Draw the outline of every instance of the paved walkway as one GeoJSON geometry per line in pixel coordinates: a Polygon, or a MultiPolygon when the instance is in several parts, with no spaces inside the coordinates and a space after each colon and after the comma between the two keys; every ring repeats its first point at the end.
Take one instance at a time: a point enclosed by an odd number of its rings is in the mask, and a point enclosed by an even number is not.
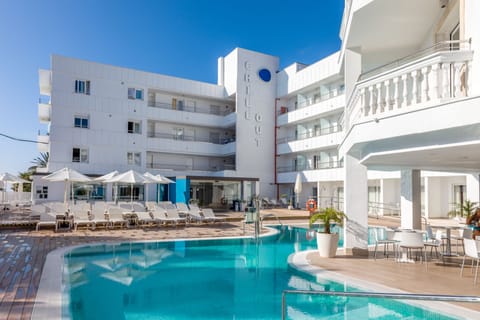
{"type": "MultiPolygon", "coordinates": [[[[8,229],[4,223],[0,231],[0,319],[30,319],[43,267],[47,254],[53,250],[62,247],[97,242],[111,242],[190,238],[222,237],[243,236],[243,223],[240,221],[244,213],[228,213],[229,222],[223,224],[209,225],[190,225],[186,227],[168,227],[137,229],[107,230],[81,230],[74,232],[57,232],[47,229],[37,232],[24,220],[12,219],[15,213],[9,212],[0,217],[5,221],[11,221],[6,225],[10,225],[14,222],[24,225],[8,229]]],[[[295,224],[308,222],[308,212],[300,210],[270,209],[262,211],[262,215],[272,213],[274,217],[265,218],[273,223],[281,222],[295,224]]],[[[371,225],[377,225],[399,226],[399,218],[369,219],[371,225]]],[[[253,235],[252,225],[248,225],[246,234],[253,235]]]]}

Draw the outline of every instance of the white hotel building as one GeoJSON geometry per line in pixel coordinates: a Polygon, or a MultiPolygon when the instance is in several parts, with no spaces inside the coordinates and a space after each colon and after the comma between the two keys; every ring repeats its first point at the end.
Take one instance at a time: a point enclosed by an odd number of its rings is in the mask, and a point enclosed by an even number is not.
{"type": "MultiPolygon", "coordinates": [[[[229,209],[235,200],[250,200],[253,195],[277,199],[283,195],[292,196],[295,178],[299,172],[303,181],[303,190],[298,200],[302,208],[309,197],[317,198],[320,206],[341,205],[349,217],[345,243],[348,248],[366,248],[367,212],[378,214],[401,213],[403,228],[419,228],[421,223],[421,211],[427,217],[443,217],[464,199],[479,202],[480,142],[480,0],[346,0],[340,34],[342,45],[339,51],[311,65],[295,63],[280,71],[278,57],[238,48],[218,60],[218,84],[211,84],[52,55],[51,70],[40,70],[40,92],[45,103],[39,103],[39,120],[48,124],[48,134],[39,137],[41,151],[49,151],[50,159],[44,174],[68,166],[90,176],[102,175],[114,170],[159,173],[176,180],[168,194],[163,186],[149,188],[149,199],[180,201],[198,200],[202,205],[229,209]]],[[[63,198],[63,185],[46,183],[39,172],[35,180],[36,197],[58,200],[63,198]]],[[[106,200],[112,200],[111,186],[89,188],[89,193],[106,200]]],[[[135,196],[144,200],[144,186],[136,186],[135,196]]],[[[77,187],[76,195],[83,195],[86,191],[77,187]]],[[[129,197],[126,185],[120,194],[129,197]]]]}

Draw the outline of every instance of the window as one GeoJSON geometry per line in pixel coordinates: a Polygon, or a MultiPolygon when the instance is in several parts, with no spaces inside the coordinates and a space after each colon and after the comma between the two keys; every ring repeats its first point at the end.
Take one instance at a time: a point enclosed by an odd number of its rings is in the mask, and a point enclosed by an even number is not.
{"type": "Polygon", "coordinates": [[[131,165],[141,166],[141,153],[139,152],[127,152],[127,162],[130,166],[131,165]]]}
{"type": "Polygon", "coordinates": [[[88,162],[88,149],[74,148],[72,150],[72,162],[80,162],[84,163],[88,162]]]}
{"type": "Polygon", "coordinates": [[[86,80],[75,80],[75,93],[90,95],[90,81],[86,80]]]}
{"type": "Polygon", "coordinates": [[[36,198],[39,199],[48,199],[48,186],[36,186],[36,198]]]}
{"type": "Polygon", "coordinates": [[[129,88],[128,89],[128,99],[137,100],[143,100],[143,89],[129,88]]]}
{"type": "Polygon", "coordinates": [[[74,127],[77,128],[89,128],[89,117],[87,116],[82,116],[76,115],[74,118],[74,127]]]}
{"type": "Polygon", "coordinates": [[[128,121],[127,130],[128,133],[132,133],[141,134],[141,124],[140,122],[132,121],[128,121]]]}

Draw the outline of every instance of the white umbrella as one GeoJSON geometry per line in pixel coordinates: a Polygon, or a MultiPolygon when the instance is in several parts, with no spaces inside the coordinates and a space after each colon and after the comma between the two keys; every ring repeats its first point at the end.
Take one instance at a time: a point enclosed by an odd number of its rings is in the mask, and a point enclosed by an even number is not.
{"type": "MultiPolygon", "coordinates": [[[[97,183],[106,183],[114,177],[118,175],[120,173],[116,170],[101,176],[94,179],[92,180],[95,181],[97,183]]],[[[116,196],[116,184],[114,184],[115,198],[116,196]]],[[[114,200],[116,204],[116,197],[114,200]]]]}
{"type": "Polygon", "coordinates": [[[120,174],[119,174],[108,180],[105,181],[107,182],[118,183],[118,182],[130,184],[131,188],[131,197],[132,211],[133,209],[133,188],[134,184],[141,184],[152,183],[152,180],[135,171],[131,170],[128,171],[124,173],[120,174]]]}
{"type": "Polygon", "coordinates": [[[294,191],[296,195],[297,208],[298,208],[299,200],[299,196],[302,191],[302,179],[300,173],[297,173],[297,174],[294,187],[294,191]]]}
{"type": "Polygon", "coordinates": [[[3,184],[2,202],[6,201],[5,200],[5,196],[7,187],[6,183],[10,183],[14,184],[21,183],[29,183],[29,181],[27,181],[18,177],[7,172],[0,174],[0,180],[3,184]]]}
{"type": "Polygon", "coordinates": [[[99,182],[106,182],[119,174],[120,173],[116,170],[101,176],[94,179],[92,180],[99,182]]]}
{"type": "MultiPolygon", "coordinates": [[[[155,177],[161,181],[163,181],[158,183],[162,184],[165,184],[176,183],[176,182],[166,177],[159,174],[155,176],[155,177]]],[[[159,192],[160,194],[160,189],[158,189],[157,192],[157,200],[160,197],[159,192]]]]}
{"type": "MultiPolygon", "coordinates": [[[[67,197],[68,183],[77,182],[90,182],[91,180],[90,178],[84,175],[73,169],[67,167],[56,171],[42,178],[42,179],[54,182],[61,181],[65,181],[64,201],[66,207],[67,205],[67,197]]],[[[72,200],[73,198],[73,187],[72,189],[72,200]]]]}

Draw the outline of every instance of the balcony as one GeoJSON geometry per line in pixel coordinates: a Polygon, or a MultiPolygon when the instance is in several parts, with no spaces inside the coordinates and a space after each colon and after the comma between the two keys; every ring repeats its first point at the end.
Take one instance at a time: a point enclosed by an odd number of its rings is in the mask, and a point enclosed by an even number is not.
{"type": "Polygon", "coordinates": [[[40,94],[43,95],[50,96],[51,94],[52,85],[51,78],[51,71],[49,70],[39,69],[39,82],[40,94]]]}
{"type": "Polygon", "coordinates": [[[234,154],[236,150],[236,146],[235,137],[227,138],[211,139],[191,136],[170,134],[164,133],[148,132],[146,137],[153,138],[148,140],[148,149],[157,150],[163,152],[186,154],[193,154],[209,156],[225,156],[234,154]],[[158,143],[158,139],[162,141],[162,143],[158,143]]]}
{"type": "Polygon", "coordinates": [[[213,172],[231,170],[235,170],[235,164],[208,165],[181,164],[175,163],[164,163],[148,162],[147,165],[147,169],[165,169],[177,171],[187,172],[196,171],[213,172]]]}
{"type": "Polygon", "coordinates": [[[287,108],[282,108],[278,117],[277,122],[279,126],[297,123],[313,117],[317,117],[325,114],[331,112],[340,111],[344,108],[345,104],[345,96],[342,89],[342,92],[335,96],[329,94],[327,99],[323,99],[319,98],[317,99],[305,100],[298,109],[289,112],[287,108]]]}
{"type": "Polygon", "coordinates": [[[38,117],[40,122],[43,123],[49,123],[51,118],[51,111],[52,105],[51,107],[50,101],[45,101],[41,99],[40,98],[38,105],[38,117]]]}
{"type": "Polygon", "coordinates": [[[48,133],[46,134],[41,134],[39,133],[37,137],[37,148],[39,152],[49,152],[49,145],[50,137],[48,133]]]}
{"type": "Polygon", "coordinates": [[[234,112],[234,110],[228,109],[223,111],[220,107],[216,108],[205,109],[197,107],[192,107],[177,103],[176,105],[169,103],[165,103],[148,100],[148,106],[150,107],[171,110],[181,111],[185,112],[198,113],[208,114],[220,116],[225,116],[229,114],[234,112]]]}
{"type": "Polygon", "coordinates": [[[471,78],[469,74],[473,53],[470,49],[470,43],[463,41],[446,41],[407,57],[363,74],[356,86],[347,107],[345,118],[347,129],[357,123],[405,113],[464,98],[468,96],[471,78]]]}
{"type": "Polygon", "coordinates": [[[343,133],[340,126],[336,127],[325,128],[325,131],[319,130],[300,137],[294,138],[284,138],[278,140],[277,153],[279,155],[286,154],[294,152],[299,152],[317,149],[323,149],[335,147],[339,145],[343,137],[343,133]],[[333,130],[331,131],[327,133],[327,130],[333,130]],[[292,142],[287,140],[292,139],[292,142]]]}
{"type": "Polygon", "coordinates": [[[277,170],[277,179],[278,183],[294,183],[297,173],[301,172],[305,179],[304,182],[331,181],[342,181],[344,178],[343,161],[331,161],[319,163],[315,165],[292,166],[278,167],[277,170]]]}

